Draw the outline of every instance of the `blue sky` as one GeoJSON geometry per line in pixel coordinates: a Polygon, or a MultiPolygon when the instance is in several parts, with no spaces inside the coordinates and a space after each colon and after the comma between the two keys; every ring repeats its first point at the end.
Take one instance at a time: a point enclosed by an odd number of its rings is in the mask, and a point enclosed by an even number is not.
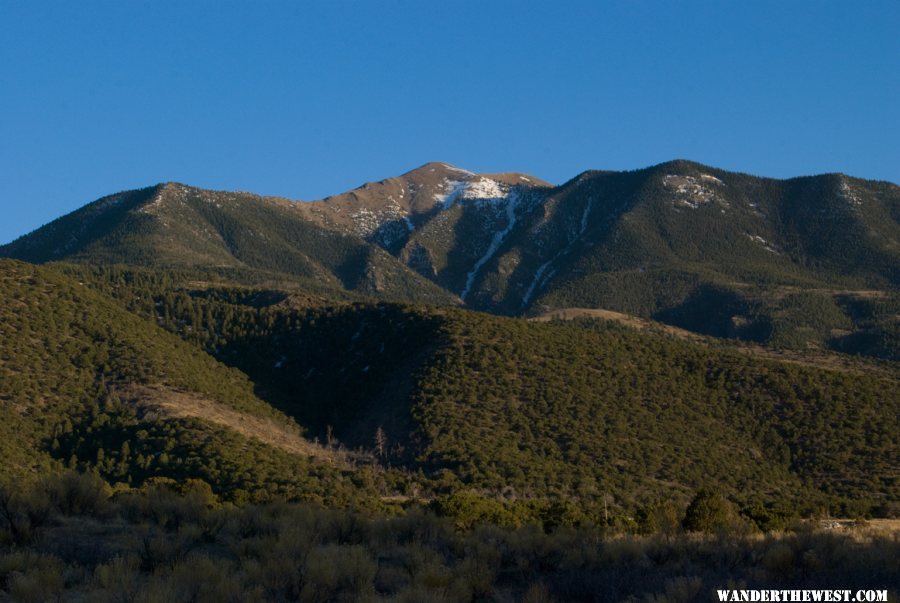
{"type": "Polygon", "coordinates": [[[839,171],[862,177],[900,181],[900,1],[693,2],[689,1],[556,2],[346,1],[299,2],[79,1],[0,0],[0,243],[12,239],[105,194],[171,180],[204,187],[315,199],[439,160],[484,172],[518,170],[560,183],[586,169],[634,169],[675,158],[687,158],[724,168],[775,177],[839,171]]]}

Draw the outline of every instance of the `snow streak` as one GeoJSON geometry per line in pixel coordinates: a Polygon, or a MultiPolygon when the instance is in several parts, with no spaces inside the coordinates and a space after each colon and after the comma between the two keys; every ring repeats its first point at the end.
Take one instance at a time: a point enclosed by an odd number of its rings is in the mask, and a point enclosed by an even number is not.
{"type": "Polygon", "coordinates": [[[493,256],[514,227],[516,222],[516,217],[515,213],[519,202],[519,195],[517,190],[511,189],[508,194],[506,207],[507,225],[503,230],[495,233],[488,248],[481,258],[475,263],[472,270],[468,273],[465,287],[460,294],[460,298],[464,301],[471,289],[478,274],[481,269],[493,256]]]}
{"type": "Polygon", "coordinates": [[[451,190],[445,194],[435,194],[434,198],[436,202],[441,204],[444,210],[449,209],[460,195],[465,191],[467,182],[463,181],[454,181],[446,180],[446,185],[450,187],[451,190]]]}
{"type": "Polygon", "coordinates": [[[593,204],[593,200],[589,199],[581,218],[579,232],[564,248],[537,269],[535,275],[522,300],[522,310],[526,307],[531,300],[536,291],[544,287],[549,279],[556,274],[556,270],[546,272],[549,267],[559,258],[570,251],[575,242],[583,235],[587,228],[589,215],[592,209],[593,204]]]}

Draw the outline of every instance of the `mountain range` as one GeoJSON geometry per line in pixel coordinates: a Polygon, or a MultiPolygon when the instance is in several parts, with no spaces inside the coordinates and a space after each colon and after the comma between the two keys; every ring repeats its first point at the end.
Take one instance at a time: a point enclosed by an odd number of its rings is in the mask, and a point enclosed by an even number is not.
{"type": "Polygon", "coordinates": [[[352,191],[313,202],[204,190],[172,182],[104,197],[0,248],[0,255],[38,263],[54,261],[200,269],[230,283],[286,287],[343,299],[370,298],[465,307],[509,316],[530,316],[570,308],[601,308],[661,321],[707,335],[738,338],[782,347],[827,349],[894,358],[898,339],[900,260],[900,186],[835,174],[779,180],[729,172],[681,160],[629,172],[588,171],[557,187],[524,173],[478,174],[443,163],[428,163],[401,176],[364,184],[352,191]]]}
{"type": "Polygon", "coordinates": [[[837,174],[774,181],[678,160],[631,172],[588,171],[557,187],[528,174],[478,174],[439,162],[323,200],[305,202],[168,183],[106,196],[0,248],[0,486],[0,600],[280,601],[698,600],[730,581],[750,587],[819,588],[835,576],[855,588],[894,588],[900,493],[900,224],[900,188],[837,174]],[[820,517],[841,518],[830,525],[858,527],[816,533],[820,517]]]}

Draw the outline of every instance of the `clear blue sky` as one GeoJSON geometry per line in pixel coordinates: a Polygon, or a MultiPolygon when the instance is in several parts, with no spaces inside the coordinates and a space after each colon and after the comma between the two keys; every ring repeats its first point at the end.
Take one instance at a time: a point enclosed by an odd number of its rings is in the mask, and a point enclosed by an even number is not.
{"type": "Polygon", "coordinates": [[[446,161],[477,171],[519,170],[559,183],[586,169],[634,169],[675,158],[687,158],[724,168],[777,177],[839,171],[862,177],[900,181],[900,1],[789,1],[455,2],[382,0],[301,2],[79,1],[0,0],[0,242],[6,242],[107,193],[173,180],[204,187],[313,199],[404,172],[430,160],[446,161]]]}

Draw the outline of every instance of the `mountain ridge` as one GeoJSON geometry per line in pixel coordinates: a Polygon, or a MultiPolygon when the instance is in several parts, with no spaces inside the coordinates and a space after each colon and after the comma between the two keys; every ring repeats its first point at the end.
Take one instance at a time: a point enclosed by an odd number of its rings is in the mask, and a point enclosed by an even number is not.
{"type": "Polygon", "coordinates": [[[308,202],[252,194],[204,190],[172,182],[104,197],[0,248],[0,255],[36,262],[67,261],[229,270],[240,281],[280,280],[333,296],[352,294],[396,300],[456,305],[507,315],[534,315],[565,307],[603,308],[658,320],[709,335],[851,350],[872,345],[858,342],[893,338],[900,328],[894,316],[900,290],[900,187],[890,182],[864,180],[836,173],[780,179],[763,178],[678,159],[631,171],[588,170],[557,186],[521,173],[479,174],[441,162],[430,162],[395,177],[363,184],[348,192],[308,202]],[[791,287],[806,291],[837,291],[789,302],[817,306],[815,324],[795,324],[800,313],[786,306],[781,291],[791,287]],[[853,292],[860,290],[884,291],[888,301],[876,308],[853,292]],[[790,329],[779,331],[788,314],[790,329]]]}

